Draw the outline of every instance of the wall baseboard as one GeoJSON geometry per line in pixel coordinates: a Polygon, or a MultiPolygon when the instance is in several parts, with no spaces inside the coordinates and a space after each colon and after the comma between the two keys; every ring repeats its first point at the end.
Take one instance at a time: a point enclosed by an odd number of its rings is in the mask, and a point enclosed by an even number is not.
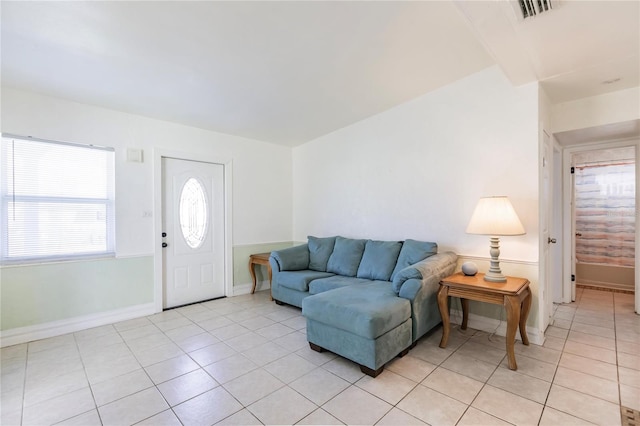
{"type": "Polygon", "coordinates": [[[148,303],[110,311],[87,315],[29,326],[0,331],[0,347],[4,347],[28,342],[57,336],[100,326],[150,315],[155,313],[154,303],[148,303]]]}
{"type": "MultiPolygon", "coordinates": [[[[250,294],[252,289],[253,285],[252,283],[245,283],[247,284],[233,285],[233,294],[229,296],[237,296],[246,294],[250,294]]],[[[270,289],[270,283],[267,279],[262,281],[258,281],[256,287],[256,291],[261,291],[270,289]]]]}
{"type": "MultiPolygon", "coordinates": [[[[506,336],[507,324],[508,322],[477,315],[469,312],[468,323],[468,327],[474,329],[483,331],[501,336],[506,336]]],[[[541,333],[538,328],[527,326],[526,329],[530,343],[542,346],[545,340],[544,333],[541,333]]],[[[452,309],[450,315],[450,320],[451,324],[461,324],[463,315],[462,311],[452,309]]],[[[516,334],[516,340],[521,340],[519,330],[516,334]]]]}

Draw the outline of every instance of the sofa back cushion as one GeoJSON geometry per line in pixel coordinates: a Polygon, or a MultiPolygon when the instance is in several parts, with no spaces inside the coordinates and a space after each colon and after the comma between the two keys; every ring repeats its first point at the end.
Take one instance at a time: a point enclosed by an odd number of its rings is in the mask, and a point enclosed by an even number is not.
{"type": "Polygon", "coordinates": [[[334,249],[334,245],[337,237],[332,237],[320,238],[312,236],[308,236],[309,260],[309,269],[314,271],[327,272],[327,262],[334,249]]]}
{"type": "Polygon", "coordinates": [[[395,241],[376,241],[370,240],[366,242],[363,256],[357,271],[357,277],[374,280],[389,281],[392,273],[396,265],[400,251],[403,243],[395,241]]]}
{"type": "Polygon", "coordinates": [[[395,267],[391,276],[391,280],[393,280],[396,274],[403,269],[420,261],[436,254],[437,254],[437,244],[433,242],[425,242],[409,239],[407,239],[403,244],[395,267]]]}
{"type": "Polygon", "coordinates": [[[361,261],[367,240],[361,239],[349,239],[338,236],[335,241],[333,252],[329,258],[327,265],[327,272],[331,272],[339,275],[355,277],[357,273],[359,265],[361,261]]]}

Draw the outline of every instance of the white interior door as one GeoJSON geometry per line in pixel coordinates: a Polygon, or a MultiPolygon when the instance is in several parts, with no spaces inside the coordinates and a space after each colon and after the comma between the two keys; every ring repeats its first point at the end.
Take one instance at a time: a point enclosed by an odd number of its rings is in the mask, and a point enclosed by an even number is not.
{"type": "Polygon", "coordinates": [[[164,308],[168,308],[220,297],[225,295],[225,278],[224,179],[224,165],[162,157],[163,189],[163,215],[162,219],[163,239],[163,268],[164,308]]]}
{"type": "Polygon", "coordinates": [[[543,284],[539,290],[541,298],[540,309],[543,331],[549,325],[552,312],[551,281],[553,265],[552,264],[553,260],[550,255],[550,244],[555,243],[556,239],[552,236],[551,223],[553,207],[552,188],[552,172],[553,150],[550,138],[546,131],[543,131],[543,149],[541,171],[543,181],[542,186],[542,196],[540,201],[542,210],[541,221],[541,256],[543,265],[542,272],[542,277],[543,284]]]}
{"type": "Polygon", "coordinates": [[[563,223],[562,208],[563,204],[562,179],[562,153],[560,148],[556,144],[553,151],[553,157],[552,190],[553,194],[551,230],[552,238],[556,238],[558,241],[550,246],[551,272],[550,297],[551,309],[553,309],[553,303],[564,303],[563,292],[563,286],[564,282],[563,275],[564,266],[563,257],[564,247],[565,241],[563,233],[563,223]]]}

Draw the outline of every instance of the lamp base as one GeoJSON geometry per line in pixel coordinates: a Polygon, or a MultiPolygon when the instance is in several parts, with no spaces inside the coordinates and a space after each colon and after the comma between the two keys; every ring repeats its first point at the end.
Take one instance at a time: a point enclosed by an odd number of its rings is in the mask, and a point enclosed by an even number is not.
{"type": "Polygon", "coordinates": [[[499,283],[503,283],[507,281],[506,277],[502,273],[499,264],[499,256],[500,252],[499,247],[499,238],[496,236],[491,236],[490,239],[490,252],[491,256],[490,265],[489,271],[485,274],[484,279],[486,281],[499,283]]]}
{"type": "Polygon", "coordinates": [[[499,283],[503,283],[507,281],[506,277],[502,274],[489,271],[484,275],[484,280],[486,281],[499,283]]]}

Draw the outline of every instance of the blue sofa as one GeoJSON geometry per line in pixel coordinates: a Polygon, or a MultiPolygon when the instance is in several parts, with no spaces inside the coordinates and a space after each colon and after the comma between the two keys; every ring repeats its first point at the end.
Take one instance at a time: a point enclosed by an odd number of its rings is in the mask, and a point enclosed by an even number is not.
{"type": "Polygon", "coordinates": [[[454,273],[458,255],[452,252],[437,253],[437,244],[413,240],[399,241],[378,241],[337,237],[320,238],[309,236],[307,244],[272,252],[269,260],[272,271],[272,295],[277,304],[284,303],[300,307],[307,321],[307,338],[313,350],[329,350],[360,364],[362,371],[374,377],[382,371],[386,363],[398,355],[404,355],[417,340],[441,321],[437,300],[440,279],[454,273]]]}

